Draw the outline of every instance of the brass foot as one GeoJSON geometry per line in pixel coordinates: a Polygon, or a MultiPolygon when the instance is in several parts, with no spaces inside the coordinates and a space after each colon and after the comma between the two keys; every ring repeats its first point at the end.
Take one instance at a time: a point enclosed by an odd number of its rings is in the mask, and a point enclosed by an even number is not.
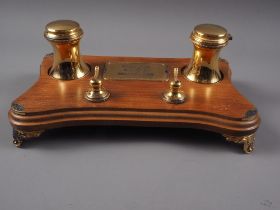
{"type": "Polygon", "coordinates": [[[244,136],[233,136],[225,134],[222,135],[226,138],[227,142],[228,141],[236,143],[242,143],[243,145],[243,149],[246,154],[247,154],[251,153],[254,149],[255,133],[250,135],[244,136]]]}
{"type": "Polygon", "coordinates": [[[22,147],[24,141],[27,139],[39,137],[43,132],[43,130],[39,131],[24,131],[13,129],[13,135],[14,141],[13,139],[13,144],[15,144],[15,146],[19,148],[22,147]]]}
{"type": "Polygon", "coordinates": [[[14,143],[16,147],[21,148],[23,143],[23,140],[13,140],[13,145],[14,143]]]}

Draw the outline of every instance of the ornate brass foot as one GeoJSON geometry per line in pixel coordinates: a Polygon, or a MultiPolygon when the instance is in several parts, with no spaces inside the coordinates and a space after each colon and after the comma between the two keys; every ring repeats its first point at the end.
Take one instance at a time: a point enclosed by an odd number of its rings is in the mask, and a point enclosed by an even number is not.
{"type": "Polygon", "coordinates": [[[243,144],[243,148],[244,152],[248,154],[252,152],[254,149],[255,133],[250,135],[244,136],[233,136],[225,134],[222,135],[226,138],[227,142],[228,141],[236,143],[241,143],[243,144]]]}
{"type": "Polygon", "coordinates": [[[39,131],[24,131],[13,129],[13,135],[14,141],[13,139],[13,144],[15,144],[15,146],[20,148],[21,147],[22,147],[24,140],[32,138],[39,137],[43,132],[43,130],[39,131]]]}
{"type": "Polygon", "coordinates": [[[22,147],[23,141],[21,140],[13,140],[13,144],[15,144],[15,146],[19,148],[22,147]]]}

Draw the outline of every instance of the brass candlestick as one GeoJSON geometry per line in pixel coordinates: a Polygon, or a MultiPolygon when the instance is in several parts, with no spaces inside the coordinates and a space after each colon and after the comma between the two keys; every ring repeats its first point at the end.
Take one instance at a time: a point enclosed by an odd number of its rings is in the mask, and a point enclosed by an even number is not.
{"type": "Polygon", "coordinates": [[[211,24],[202,24],[196,26],[193,31],[190,37],[191,41],[193,42],[194,48],[193,56],[190,64],[184,70],[184,74],[186,78],[194,82],[200,83],[204,83],[209,84],[218,82],[222,79],[222,75],[219,69],[219,55],[221,48],[227,45],[228,41],[232,39],[231,35],[227,33],[226,29],[220,26],[211,24]]]}
{"type": "Polygon", "coordinates": [[[78,79],[83,77],[89,73],[89,67],[82,61],[80,57],[79,42],[83,34],[83,31],[78,23],[74,21],[68,20],[58,20],[49,23],[46,25],[44,35],[46,39],[50,42],[53,48],[54,52],[53,64],[48,74],[57,79],[64,80],[71,80],[78,79]]]}
{"type": "Polygon", "coordinates": [[[185,95],[183,91],[180,90],[181,86],[181,82],[178,79],[178,73],[179,69],[178,68],[174,68],[174,80],[170,82],[170,87],[168,91],[163,94],[163,98],[166,102],[175,104],[179,104],[184,103],[185,99],[185,95]]]}
{"type": "Polygon", "coordinates": [[[99,79],[99,66],[96,66],[95,68],[95,72],[94,76],[90,81],[91,89],[85,93],[85,99],[86,99],[92,102],[101,102],[105,101],[110,97],[110,93],[102,87],[102,81],[103,80],[99,79]]]}

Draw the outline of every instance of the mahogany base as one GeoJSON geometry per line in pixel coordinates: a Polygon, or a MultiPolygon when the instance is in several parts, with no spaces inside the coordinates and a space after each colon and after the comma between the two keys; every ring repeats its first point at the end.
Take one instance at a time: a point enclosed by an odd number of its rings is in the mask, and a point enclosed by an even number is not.
{"type": "MultiPolygon", "coordinates": [[[[242,143],[245,152],[249,153],[253,151],[254,145],[255,133],[261,121],[256,108],[234,88],[231,82],[231,71],[226,60],[220,60],[220,69],[223,75],[223,80],[214,84],[200,84],[186,80],[182,75],[178,76],[182,83],[182,89],[186,96],[186,102],[182,104],[170,104],[165,102],[162,98],[162,94],[169,88],[169,81],[111,80],[104,80],[104,87],[112,94],[107,101],[99,103],[93,103],[84,99],[84,94],[89,88],[89,80],[92,75],[88,75],[78,80],[64,81],[54,79],[48,75],[48,71],[52,64],[52,55],[48,55],[44,57],[41,67],[39,80],[28,90],[14,101],[9,112],[9,119],[14,131],[14,144],[19,148],[26,139],[37,137],[44,131],[50,129],[60,127],[82,125],[115,125],[138,126],[171,127],[197,128],[220,133],[225,136],[227,140],[237,143],[242,143]]],[[[190,58],[149,58],[127,57],[83,56],[83,60],[93,68],[98,65],[104,70],[105,63],[109,61],[130,62],[163,63],[167,65],[169,73],[175,67],[183,68],[190,62],[190,58]]]]}

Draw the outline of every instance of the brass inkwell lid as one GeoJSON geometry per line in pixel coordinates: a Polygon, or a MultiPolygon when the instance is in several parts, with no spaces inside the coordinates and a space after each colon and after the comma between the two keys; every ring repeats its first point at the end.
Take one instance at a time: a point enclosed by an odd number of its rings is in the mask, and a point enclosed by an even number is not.
{"type": "Polygon", "coordinates": [[[63,42],[67,42],[71,41],[80,40],[83,34],[83,31],[78,23],[74,21],[70,20],[57,20],[52,22],[51,22],[46,25],[44,35],[47,40],[52,41],[63,42]]]}
{"type": "Polygon", "coordinates": [[[200,24],[195,27],[192,32],[190,38],[194,44],[201,47],[210,48],[220,48],[226,46],[227,42],[232,39],[231,35],[228,33],[226,29],[221,26],[213,24],[200,24]]]}

